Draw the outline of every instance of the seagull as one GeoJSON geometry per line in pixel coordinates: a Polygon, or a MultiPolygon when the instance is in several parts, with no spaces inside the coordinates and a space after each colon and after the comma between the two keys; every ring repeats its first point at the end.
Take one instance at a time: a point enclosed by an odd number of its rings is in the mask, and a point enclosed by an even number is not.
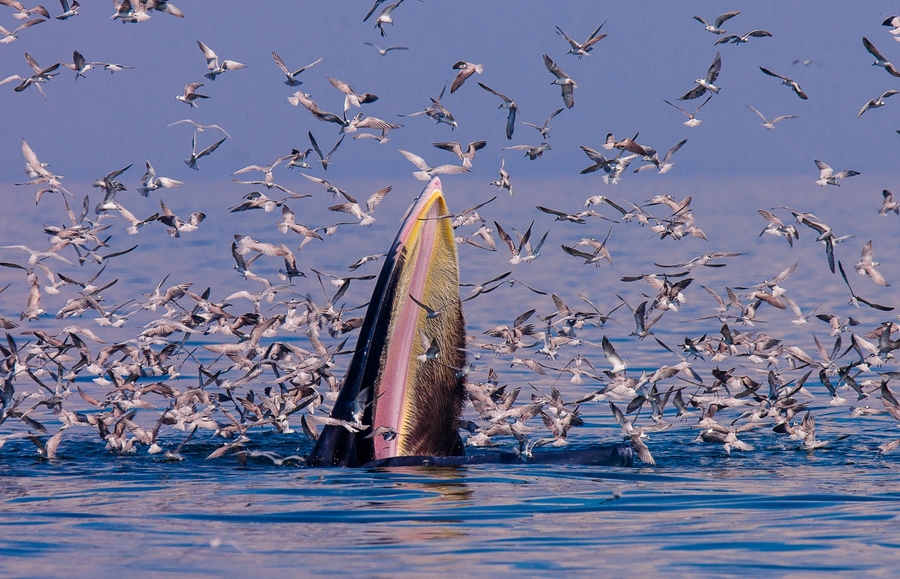
{"type": "Polygon", "coordinates": [[[831,185],[840,186],[840,183],[836,180],[859,175],[859,172],[852,170],[844,170],[834,174],[832,167],[819,160],[814,160],[815,163],[820,172],[820,179],[814,182],[823,187],[827,185],[831,185]]]}
{"type": "Polygon", "coordinates": [[[226,137],[224,137],[220,140],[207,147],[198,153],[196,151],[196,132],[192,138],[192,151],[190,156],[188,159],[184,159],[185,164],[192,169],[198,170],[197,161],[201,158],[209,155],[217,149],[226,139],[226,137]]]}
{"type": "Polygon", "coordinates": [[[689,113],[684,109],[666,100],[664,102],[677,109],[689,118],[687,122],[682,123],[687,127],[692,128],[700,125],[703,121],[695,118],[695,116],[704,105],[707,104],[712,97],[710,94],[705,101],[696,108],[693,112],[689,113]]]}
{"type": "Polygon", "coordinates": [[[194,101],[197,99],[205,99],[210,97],[197,93],[196,90],[204,85],[201,83],[190,83],[185,86],[183,95],[176,95],[175,99],[185,103],[193,107],[199,107],[194,101]]]}
{"type": "Polygon", "coordinates": [[[882,67],[890,74],[895,77],[900,77],[900,71],[891,63],[884,58],[873,44],[865,37],[863,37],[863,42],[864,46],[869,53],[877,59],[872,65],[882,67]]]}
{"type": "Polygon", "coordinates": [[[4,44],[8,44],[14,41],[18,38],[17,33],[22,30],[46,21],[45,19],[36,18],[31,20],[26,21],[10,32],[4,27],[0,26],[0,36],[1,34],[0,43],[4,44]]]}
{"type": "Polygon", "coordinates": [[[886,189],[882,191],[883,199],[883,204],[881,208],[878,213],[883,216],[892,210],[896,214],[900,214],[900,203],[894,201],[893,196],[891,192],[886,189]]]}
{"type": "Polygon", "coordinates": [[[400,149],[398,149],[403,156],[417,167],[420,170],[412,174],[420,181],[428,181],[436,174],[458,174],[470,172],[470,169],[464,166],[460,166],[449,164],[433,167],[429,166],[422,158],[410,152],[400,149]]]}
{"type": "Polygon", "coordinates": [[[298,86],[303,83],[295,78],[309,68],[322,61],[324,58],[320,58],[314,62],[292,72],[288,69],[279,55],[273,51],[272,56],[277,66],[283,71],[287,78],[283,83],[292,87],[298,86]]]}
{"type": "Polygon", "coordinates": [[[61,7],[63,11],[60,15],[56,16],[56,19],[65,20],[71,17],[78,15],[78,9],[80,8],[80,4],[75,0],[72,1],[71,4],[66,0],[60,0],[61,7]]]}
{"type": "Polygon", "coordinates": [[[588,54],[593,50],[595,44],[607,36],[605,33],[598,35],[600,30],[606,22],[605,20],[600,26],[595,29],[583,43],[579,43],[570,38],[562,31],[560,27],[556,27],[557,33],[563,37],[570,45],[570,49],[567,54],[577,55],[579,59],[588,54]]]}
{"type": "Polygon", "coordinates": [[[698,21],[705,25],[705,30],[718,35],[724,34],[726,31],[721,29],[722,24],[729,19],[741,13],[739,11],[735,11],[722,14],[716,18],[713,25],[711,25],[704,19],[698,16],[694,16],[693,19],[698,21]]]}
{"type": "Polygon", "coordinates": [[[523,145],[518,145],[509,147],[501,148],[501,150],[522,150],[526,151],[525,154],[530,160],[534,160],[542,156],[544,151],[551,150],[551,146],[547,142],[542,142],[539,146],[523,145]]]}
{"type": "Polygon", "coordinates": [[[504,102],[497,108],[505,108],[508,110],[508,114],[506,126],[506,136],[508,140],[511,140],[514,131],[515,123],[515,118],[517,113],[518,107],[517,103],[512,99],[503,94],[498,92],[484,84],[478,81],[478,85],[485,90],[501,98],[504,102]]]}
{"type": "Polygon", "coordinates": [[[550,84],[555,84],[561,86],[561,93],[563,101],[566,107],[570,109],[574,106],[574,90],[577,86],[576,82],[555,63],[550,58],[547,54],[543,54],[543,61],[547,69],[557,78],[550,84]]]}
{"type": "Polygon", "coordinates": [[[523,124],[529,126],[539,131],[541,135],[542,139],[547,139],[550,135],[549,136],[550,127],[548,126],[550,121],[564,110],[564,108],[560,108],[553,112],[544,122],[542,126],[537,125],[523,121],[517,121],[523,124]]]}
{"type": "Polygon", "coordinates": [[[470,63],[463,61],[459,61],[451,67],[455,70],[460,70],[451,85],[450,95],[452,94],[462,86],[467,79],[475,73],[479,74],[483,74],[483,65],[470,63]]]}
{"type": "Polygon", "coordinates": [[[297,91],[286,99],[294,106],[302,105],[314,116],[319,120],[323,122],[330,122],[341,125],[342,128],[349,124],[345,116],[340,116],[334,113],[321,110],[315,102],[310,99],[310,95],[301,91],[297,91]]]}
{"type": "Polygon", "coordinates": [[[0,85],[13,80],[18,80],[22,82],[14,88],[14,92],[21,92],[29,86],[34,85],[46,101],[46,96],[41,85],[60,73],[54,73],[62,63],[57,63],[45,68],[41,68],[30,54],[25,53],[25,59],[27,64],[36,72],[29,77],[22,77],[18,75],[12,75],[0,81],[0,85]]]}
{"type": "MultiPolygon", "coordinates": [[[[895,40],[897,40],[897,36],[900,35],[900,16],[893,15],[886,18],[882,23],[883,26],[890,27],[893,29],[888,32],[895,36],[895,40]]],[[[17,14],[15,17],[21,19],[25,19],[17,14]]]]}
{"type": "Polygon", "coordinates": [[[506,190],[508,191],[510,195],[513,195],[513,189],[511,183],[509,173],[504,169],[505,163],[505,158],[501,158],[501,165],[499,171],[500,176],[498,180],[491,182],[490,185],[499,187],[501,191],[506,190]]]}
{"type": "Polygon", "coordinates": [[[757,29],[749,32],[742,36],[734,34],[728,35],[721,38],[714,43],[715,45],[727,43],[738,44],[747,43],[751,37],[761,38],[762,37],[772,37],[772,34],[764,30],[757,29]]]}
{"type": "Polygon", "coordinates": [[[781,79],[783,85],[789,86],[796,93],[798,97],[804,100],[808,100],[808,97],[797,82],[785,76],[780,75],[760,66],[759,68],[764,74],[781,79]]]}
{"type": "Polygon", "coordinates": [[[218,58],[215,52],[202,42],[198,40],[197,43],[205,58],[206,58],[208,71],[204,76],[210,80],[215,81],[217,76],[228,70],[238,70],[246,68],[246,65],[232,60],[223,60],[220,66],[218,58]]]}
{"type": "Polygon", "coordinates": [[[183,123],[187,123],[191,124],[194,128],[196,132],[202,132],[208,128],[215,129],[223,133],[226,137],[231,138],[231,136],[223,129],[219,125],[213,124],[201,124],[194,121],[190,119],[184,119],[172,123],[166,126],[169,127],[183,123]]]}
{"type": "Polygon", "coordinates": [[[880,273],[874,268],[880,263],[873,261],[872,240],[869,240],[862,249],[860,260],[854,266],[857,272],[861,275],[867,275],[877,284],[887,287],[891,286],[880,273]]]}
{"type": "Polygon", "coordinates": [[[431,97],[432,105],[424,110],[406,115],[400,114],[401,117],[407,116],[410,117],[422,115],[426,115],[436,120],[437,123],[442,123],[450,125],[452,131],[459,127],[450,111],[439,102],[443,96],[446,89],[446,84],[437,98],[431,97]]]}
{"type": "Polygon", "coordinates": [[[389,24],[393,25],[393,21],[391,15],[392,11],[396,9],[404,0],[399,0],[399,1],[384,8],[379,14],[376,20],[375,27],[378,28],[382,37],[386,36],[384,24],[389,24]]]}
{"type": "Polygon", "coordinates": [[[804,66],[809,66],[814,64],[821,66],[821,64],[819,61],[812,59],[796,59],[791,63],[794,65],[800,64],[804,66]]]}
{"type": "Polygon", "coordinates": [[[14,18],[18,20],[27,20],[31,14],[37,13],[45,18],[50,18],[49,12],[44,7],[39,5],[33,8],[25,9],[24,5],[17,0],[0,0],[0,4],[14,9],[18,11],[13,14],[14,18]]]}
{"type": "Polygon", "coordinates": [[[312,134],[311,131],[308,131],[308,137],[313,148],[316,152],[323,167],[323,169],[327,171],[328,165],[333,164],[329,159],[341,144],[345,136],[343,134],[328,153],[329,154],[323,156],[322,152],[312,134]]]}
{"type": "Polygon", "coordinates": [[[461,166],[468,168],[472,168],[472,160],[478,150],[483,149],[486,145],[486,141],[477,141],[469,143],[465,151],[462,150],[460,143],[456,142],[441,142],[433,143],[434,147],[454,153],[463,162],[461,166]]]}
{"type": "Polygon", "coordinates": [[[345,95],[343,112],[346,113],[352,105],[360,109],[361,104],[373,103],[379,99],[376,95],[368,93],[357,94],[348,84],[340,80],[330,77],[326,77],[329,82],[338,90],[345,95]]]}
{"type": "Polygon", "coordinates": [[[699,78],[695,80],[697,86],[692,89],[677,100],[688,100],[698,98],[708,91],[718,94],[720,88],[715,86],[714,84],[721,70],[721,56],[718,51],[704,78],[699,78]]]}
{"type": "Polygon", "coordinates": [[[366,201],[366,211],[363,211],[356,199],[350,196],[345,192],[341,192],[342,196],[349,202],[328,207],[329,210],[347,213],[360,219],[360,225],[368,226],[376,220],[371,214],[377,206],[392,189],[392,186],[388,186],[372,194],[366,201]]]}
{"type": "Polygon", "coordinates": [[[775,129],[774,124],[782,120],[788,119],[799,118],[795,115],[785,115],[779,116],[770,121],[759,111],[753,107],[749,105],[745,104],[745,106],[758,115],[763,121],[762,126],[769,130],[775,129]]]}
{"type": "Polygon", "coordinates": [[[84,77],[84,73],[93,68],[95,64],[101,64],[99,63],[90,63],[86,62],[82,54],[77,51],[73,51],[73,64],[65,63],[60,63],[76,73],[75,81],[79,77],[84,77]]]}
{"type": "Polygon", "coordinates": [[[130,222],[131,226],[125,230],[129,235],[133,235],[137,234],[139,229],[148,223],[149,223],[158,219],[159,215],[160,214],[156,213],[143,220],[138,219],[129,211],[118,202],[112,202],[115,204],[115,208],[119,211],[123,218],[130,222]]]}
{"type": "Polygon", "coordinates": [[[537,245],[533,249],[529,242],[532,228],[534,222],[532,221],[524,235],[519,235],[519,244],[516,246],[507,232],[500,226],[498,222],[494,221],[494,224],[499,237],[507,246],[513,257],[508,262],[513,265],[517,265],[524,262],[529,262],[534,260],[539,256],[539,252],[546,238],[548,233],[545,233],[537,245]],[[526,255],[522,255],[524,249],[526,255]]]}
{"type": "Polygon", "coordinates": [[[401,46],[391,46],[383,49],[377,45],[373,43],[369,42],[364,42],[364,44],[374,47],[383,57],[390,51],[395,50],[409,50],[409,47],[401,46]]]}
{"type": "Polygon", "coordinates": [[[154,169],[148,160],[145,162],[146,166],[146,171],[141,180],[141,185],[137,190],[142,196],[147,197],[150,191],[154,191],[160,188],[174,188],[184,183],[183,182],[164,177],[157,177],[154,169]]]}
{"type": "Polygon", "coordinates": [[[296,217],[292,210],[284,203],[282,206],[282,221],[276,224],[281,233],[285,233],[289,230],[293,231],[303,237],[300,248],[313,239],[324,240],[316,231],[296,222],[296,217]]]}
{"type": "Polygon", "coordinates": [[[323,179],[309,175],[305,173],[301,173],[301,175],[313,182],[321,185],[326,188],[326,192],[330,192],[334,198],[339,194],[341,195],[345,195],[345,192],[341,189],[332,185],[327,181],[323,179]]]}
{"type": "Polygon", "coordinates": [[[861,109],[858,114],[857,118],[860,118],[862,114],[872,108],[880,108],[886,104],[884,99],[894,95],[900,91],[892,89],[884,92],[876,99],[870,99],[861,109]]]}
{"type": "Polygon", "coordinates": [[[672,147],[666,154],[662,160],[660,160],[656,151],[653,151],[651,155],[647,156],[645,154],[645,160],[649,161],[649,163],[635,169],[635,173],[640,172],[653,167],[657,168],[659,174],[667,173],[675,164],[670,162],[671,157],[686,143],[687,139],[684,139],[672,147]]]}

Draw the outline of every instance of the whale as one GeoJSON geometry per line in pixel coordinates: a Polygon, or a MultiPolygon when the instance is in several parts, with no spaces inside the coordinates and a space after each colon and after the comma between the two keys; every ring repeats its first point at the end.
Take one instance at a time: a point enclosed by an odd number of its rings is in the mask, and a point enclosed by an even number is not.
{"type": "Polygon", "coordinates": [[[440,178],[433,177],[407,211],[395,239],[385,257],[350,362],[331,411],[332,424],[324,426],[308,458],[309,466],[371,467],[530,463],[629,466],[634,461],[629,444],[594,445],[574,450],[551,450],[531,453],[485,452],[467,455],[458,426],[466,404],[465,373],[460,371],[466,364],[466,325],[459,293],[459,262],[453,229],[440,178]]]}

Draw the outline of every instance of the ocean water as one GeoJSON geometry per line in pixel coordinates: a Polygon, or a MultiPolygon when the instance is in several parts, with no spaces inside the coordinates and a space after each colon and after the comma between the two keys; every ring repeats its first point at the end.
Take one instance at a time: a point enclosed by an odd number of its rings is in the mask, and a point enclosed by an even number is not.
{"type": "MultiPolygon", "coordinates": [[[[594,573],[600,568],[609,575],[807,576],[824,572],[889,574],[897,555],[896,455],[878,453],[878,446],[900,436],[896,421],[885,413],[851,419],[850,408],[862,405],[883,409],[877,390],[860,402],[844,387],[845,406],[832,406],[814,371],[799,399],[815,415],[819,438],[832,444],[812,452],[773,430],[771,418],[739,436],[755,449],[742,452],[696,441],[701,408],[679,419],[670,403],[663,417],[673,427],[651,434],[647,443],[658,465],[623,468],[578,466],[488,465],[453,468],[317,469],[292,459],[279,466],[262,456],[205,458],[225,442],[200,429],[180,450],[183,460],[168,460],[140,445],[134,455],[111,454],[93,428],[66,430],[55,460],[42,459],[28,439],[10,437],[0,449],[0,573],[11,577],[116,576],[128,571],[147,576],[198,576],[287,573],[386,576],[594,573]]],[[[603,327],[585,326],[576,336],[597,345],[607,335],[634,376],[680,360],[654,341],[654,336],[675,349],[686,337],[717,336],[722,322],[701,317],[713,314],[715,303],[699,284],[723,294],[725,287],[759,284],[799,260],[797,270],[782,284],[802,309],[856,317],[860,336],[894,314],[849,306],[844,282],[830,273],[821,247],[804,227],[793,249],[781,239],[757,235],[765,224],[754,211],[782,203],[733,195],[721,202],[722,183],[673,177],[662,187],[639,184],[617,188],[572,181],[564,190],[621,195],[638,203],[664,191],[677,196],[690,185],[696,221],[710,239],[659,240],[635,222],[614,224],[609,243],[613,265],[587,266],[560,251],[557,245],[607,233],[608,222],[581,224],[556,223],[530,209],[554,183],[539,183],[482,210],[483,216],[522,230],[535,218],[535,233],[550,232],[539,259],[513,267],[503,245],[494,253],[460,245],[462,281],[481,281],[507,270],[533,287],[580,305],[579,292],[605,311],[618,304],[617,293],[634,305],[655,293],[645,281],[622,283],[621,276],[663,271],[652,263],[674,263],[712,250],[747,252],[719,268],[694,268],[686,305],[663,316],[645,341],[635,338],[632,315],[622,306],[603,327]]],[[[167,272],[171,284],[193,281],[200,291],[209,284],[216,299],[252,284],[230,269],[228,245],[233,231],[272,238],[277,213],[227,214],[228,196],[222,192],[209,219],[215,225],[174,240],[160,230],[141,230],[136,258],[114,258],[100,280],[120,279],[105,298],[111,304],[151,291],[167,272]]],[[[895,216],[879,217],[877,191],[864,202],[805,187],[809,194],[790,202],[856,235],[835,249],[841,262],[853,264],[869,233],[887,279],[897,280],[895,216]]],[[[554,360],[535,353],[540,345],[514,353],[546,364],[546,376],[510,365],[511,357],[471,348],[475,382],[493,367],[508,388],[521,387],[520,401],[556,386],[567,403],[603,387],[599,381],[571,384],[570,375],[555,372],[579,352],[601,372],[611,367],[597,346],[564,346],[554,360]]],[[[406,183],[372,228],[344,227],[334,239],[304,247],[305,265],[338,272],[363,251],[387,249],[404,206],[419,186],[406,183]]],[[[481,333],[534,307],[536,319],[556,311],[551,298],[506,285],[465,304],[468,332],[477,342],[489,339],[481,333]]],[[[762,332],[817,357],[813,334],[831,350],[830,327],[815,318],[799,326],[790,312],[762,306],[753,327],[729,321],[736,332],[762,332]]],[[[690,363],[708,388],[713,368],[729,369],[763,383],[759,393],[766,397],[766,372],[777,367],[785,382],[797,379],[810,368],[793,368],[783,353],[767,365],[738,354],[718,363],[697,358],[690,363]]],[[[33,344],[32,328],[54,333],[74,322],[90,327],[108,342],[130,339],[161,312],[140,311],[123,328],[99,328],[90,318],[57,320],[47,316],[9,332],[17,344],[33,344]]],[[[585,425],[569,432],[569,448],[622,440],[606,400],[579,406],[585,425]]],[[[292,417],[296,433],[280,434],[268,427],[250,429],[245,450],[304,457],[312,446],[292,417]]],[[[64,409],[92,412],[74,387],[100,399],[110,393],[82,372],[64,395],[64,409]]],[[[45,206],[20,202],[20,239],[35,239],[35,224],[58,209],[58,198],[45,206]]],[[[215,370],[228,367],[198,345],[227,341],[222,336],[191,334],[184,347],[215,370]]],[[[875,302],[895,305],[894,295],[846,267],[857,292],[875,302]]],[[[470,181],[445,179],[451,209],[479,200],[470,181]]],[[[4,295],[4,316],[14,318],[27,290],[19,280],[4,295]]],[[[197,383],[196,361],[184,360],[180,377],[162,380],[178,389],[197,383]]],[[[684,398],[703,389],[681,375],[659,382],[658,389],[683,388],[684,398]]],[[[344,302],[349,307],[365,302],[372,282],[355,282],[344,302]]],[[[715,417],[723,425],[747,423],[745,407],[721,410],[715,417]]],[[[150,427],[167,403],[147,395],[155,409],[139,410],[136,421],[150,427]]],[[[180,445],[187,433],[165,426],[159,444],[170,452],[180,445]]],[[[320,300],[321,290],[314,278],[299,279],[291,290],[320,300]]],[[[41,405],[30,414],[54,433],[59,420],[41,405]]],[[[27,431],[24,424],[11,418],[0,426],[0,437],[27,431]]],[[[15,390],[43,397],[27,376],[17,376],[15,390]]],[[[266,373],[237,392],[262,391],[274,377],[266,373]]],[[[518,445],[511,437],[496,437],[499,450],[514,451],[518,445]]],[[[277,337],[308,348],[300,331],[277,337]]],[[[260,273],[273,276],[277,260],[261,261],[260,273]]],[[[74,290],[44,298],[47,304],[61,304],[74,290]]],[[[310,201],[309,219],[328,219],[314,210],[323,198],[310,201]]],[[[777,184],[782,190],[805,188],[798,179],[777,184]]],[[[531,441],[547,434],[535,417],[531,441]]],[[[645,407],[636,423],[652,425],[645,407]]],[[[380,262],[358,270],[376,274],[380,262]]],[[[340,340],[321,335],[330,348],[340,340]]],[[[870,370],[856,380],[879,378],[870,370]]],[[[231,309],[251,311],[249,301],[231,309]]],[[[856,354],[851,351],[838,364],[848,363],[856,354]]],[[[851,342],[845,331],[841,353],[851,342]]],[[[895,370],[890,361],[878,370],[895,370]]],[[[0,272],[16,280],[14,270],[0,272]]]]}

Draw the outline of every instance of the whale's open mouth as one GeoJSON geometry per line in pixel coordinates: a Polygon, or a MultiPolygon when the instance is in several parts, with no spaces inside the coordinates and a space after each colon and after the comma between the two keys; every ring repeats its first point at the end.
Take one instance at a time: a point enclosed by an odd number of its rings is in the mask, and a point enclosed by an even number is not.
{"type": "Polygon", "coordinates": [[[464,404],[464,379],[460,370],[465,363],[465,324],[458,291],[458,261],[454,236],[438,177],[431,180],[408,213],[386,258],[373,293],[352,359],[332,412],[332,418],[347,422],[351,428],[333,424],[325,427],[310,456],[309,464],[351,466],[398,456],[448,456],[464,454],[457,428],[464,404]]]}

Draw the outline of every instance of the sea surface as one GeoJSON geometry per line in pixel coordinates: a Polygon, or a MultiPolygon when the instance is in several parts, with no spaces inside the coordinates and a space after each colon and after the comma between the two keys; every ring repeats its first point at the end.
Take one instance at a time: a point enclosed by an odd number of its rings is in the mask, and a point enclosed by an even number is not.
{"type": "MultiPolygon", "coordinates": [[[[180,449],[181,460],[170,460],[138,444],[136,454],[111,454],[94,428],[67,429],[54,460],[41,458],[28,438],[9,437],[0,449],[0,575],[12,577],[120,577],[126,572],[151,577],[347,575],[375,577],[520,574],[526,576],[594,575],[599,569],[607,576],[742,576],[893,575],[900,556],[900,489],[895,481],[899,453],[879,453],[879,446],[900,436],[897,421],[885,413],[851,419],[850,407],[867,405],[882,411],[876,371],[896,371],[893,359],[856,377],[875,381],[864,401],[843,387],[844,406],[831,406],[815,366],[793,365],[783,352],[766,364],[738,354],[723,361],[690,360],[703,386],[682,374],[658,383],[659,391],[682,387],[685,399],[712,386],[715,367],[761,382],[760,397],[766,398],[768,370],[778,369],[786,383],[814,370],[798,400],[816,416],[817,437],[831,444],[811,452],[772,428],[771,418],[739,436],[754,449],[742,452],[696,441],[702,407],[679,419],[670,403],[663,416],[670,429],[651,433],[647,443],[657,464],[618,468],[589,466],[487,465],[452,468],[333,469],[304,467],[299,458],[276,465],[270,458],[229,453],[210,461],[206,458],[226,441],[201,430],[180,449]]],[[[482,282],[508,270],[537,290],[558,294],[572,308],[586,309],[579,292],[606,312],[625,299],[633,306],[656,295],[647,282],[621,282],[620,277],[665,271],[652,263],[674,264],[711,251],[747,252],[718,262],[726,267],[692,269],[686,304],[665,314],[645,341],[631,335],[635,321],[623,305],[603,327],[585,326],[576,337],[597,345],[607,335],[634,375],[681,361],[653,338],[678,351],[685,338],[720,337],[714,302],[701,284],[724,296],[726,287],[755,285],[800,262],[783,286],[806,315],[812,310],[858,319],[851,331],[861,336],[896,314],[848,305],[849,294],[840,276],[831,274],[813,230],[802,226],[793,248],[782,239],[758,235],[765,223],[755,210],[785,205],[815,214],[841,234],[856,235],[835,248],[857,293],[876,303],[900,307],[892,287],[882,288],[852,270],[863,244],[871,238],[885,278],[899,284],[897,215],[879,216],[881,179],[859,176],[854,195],[814,186],[809,177],[687,179],[676,174],[614,186],[581,179],[533,181],[479,211],[486,219],[523,232],[534,218],[533,239],[550,231],[538,260],[511,267],[507,249],[499,242],[495,253],[460,245],[461,282],[482,282]],[[608,244],[614,263],[593,267],[563,253],[559,247],[587,236],[603,239],[611,224],[594,218],[586,224],[559,223],[533,209],[536,204],[575,211],[587,196],[601,194],[642,204],[656,194],[690,197],[697,224],[709,238],[663,239],[604,205],[597,209],[616,220],[608,244]]],[[[196,292],[209,286],[216,301],[239,289],[259,290],[234,271],[229,246],[235,232],[275,241],[286,239],[273,227],[279,213],[227,213],[243,190],[227,183],[203,200],[210,215],[199,231],[172,240],[158,224],[127,237],[120,219],[112,219],[115,250],[140,244],[132,254],[111,260],[98,282],[120,280],[105,295],[106,303],[141,302],[167,273],[169,284],[192,282],[196,292]]],[[[378,209],[373,227],[343,226],[335,237],[303,247],[299,267],[313,277],[297,279],[290,290],[323,302],[322,290],[309,268],[338,273],[363,254],[387,251],[401,215],[421,185],[406,177],[378,209]]],[[[512,356],[471,347],[472,381],[484,381],[490,367],[509,388],[521,388],[519,403],[556,386],[567,404],[604,386],[589,377],[580,385],[558,371],[580,352],[602,374],[611,368],[600,349],[589,344],[562,347],[554,360],[536,353],[540,345],[513,353],[548,366],[543,376],[510,364],[512,356]]],[[[535,307],[534,323],[557,310],[550,296],[507,285],[464,304],[469,334],[475,342],[490,341],[482,332],[535,307]]],[[[35,344],[34,328],[53,334],[76,322],[93,330],[108,343],[132,338],[163,311],[141,310],[121,328],[99,328],[91,317],[54,320],[55,310],[77,293],[70,287],[42,302],[50,314],[8,332],[19,347],[35,344]]],[[[813,334],[831,351],[830,326],[812,316],[806,324],[793,324],[793,313],[762,306],[752,327],[730,319],[733,332],[763,332],[820,360],[813,334]]],[[[4,232],[3,243],[44,244],[40,226],[67,220],[59,198],[51,195],[37,207],[21,189],[4,190],[21,217],[4,232]]],[[[568,449],[623,440],[605,399],[580,404],[584,426],[570,430],[568,449]]],[[[294,416],[292,434],[261,427],[249,430],[245,450],[304,457],[312,448],[294,416]]],[[[469,178],[446,178],[444,188],[452,212],[490,198],[493,189],[469,178]]],[[[3,316],[17,321],[28,291],[22,272],[4,267],[0,281],[13,284],[0,298],[3,316]]],[[[75,387],[99,399],[110,394],[84,371],[64,392],[65,409],[92,412],[75,387]]],[[[305,221],[325,225],[330,196],[314,189],[316,197],[292,202],[305,221]]],[[[229,366],[199,345],[229,341],[225,336],[192,334],[183,347],[216,370],[229,366]]],[[[197,363],[181,355],[180,377],[155,377],[179,389],[197,384],[197,363]]],[[[373,283],[354,281],[343,302],[349,308],[366,302],[373,283]]],[[[16,392],[33,394],[22,408],[34,406],[44,395],[26,375],[14,378],[16,392]]],[[[188,434],[167,426],[160,432],[160,446],[174,451],[188,434]]],[[[715,417],[723,425],[748,423],[743,408],[722,409],[715,417]]],[[[150,397],[156,409],[140,409],[137,420],[146,426],[154,423],[167,402],[150,397]]],[[[53,434],[60,423],[44,406],[37,406],[31,415],[53,434]]],[[[0,438],[29,431],[25,424],[11,418],[0,426],[0,438]]],[[[52,267],[83,278],[99,269],[52,263],[52,267]]],[[[274,278],[280,259],[261,258],[257,273],[274,278]]],[[[240,390],[261,392],[274,377],[266,373],[240,390]]],[[[303,331],[276,338],[309,348],[303,331]]],[[[510,437],[497,437],[498,450],[515,451],[519,445],[510,437]]],[[[3,260],[24,263],[26,254],[3,249],[3,260]]],[[[252,311],[249,301],[233,299],[232,312],[252,311]]],[[[548,434],[537,417],[532,441],[548,434]]],[[[852,343],[849,332],[843,332],[840,354],[852,343]]],[[[648,406],[636,421],[650,427],[648,406]]],[[[330,349],[344,338],[321,337],[330,349]]],[[[380,261],[355,273],[377,273],[380,261]]],[[[775,209],[786,223],[794,219],[789,211],[775,209]]],[[[668,211],[650,205],[646,210],[662,217],[668,211]]],[[[837,364],[847,364],[857,355],[851,350],[837,364]]]]}

